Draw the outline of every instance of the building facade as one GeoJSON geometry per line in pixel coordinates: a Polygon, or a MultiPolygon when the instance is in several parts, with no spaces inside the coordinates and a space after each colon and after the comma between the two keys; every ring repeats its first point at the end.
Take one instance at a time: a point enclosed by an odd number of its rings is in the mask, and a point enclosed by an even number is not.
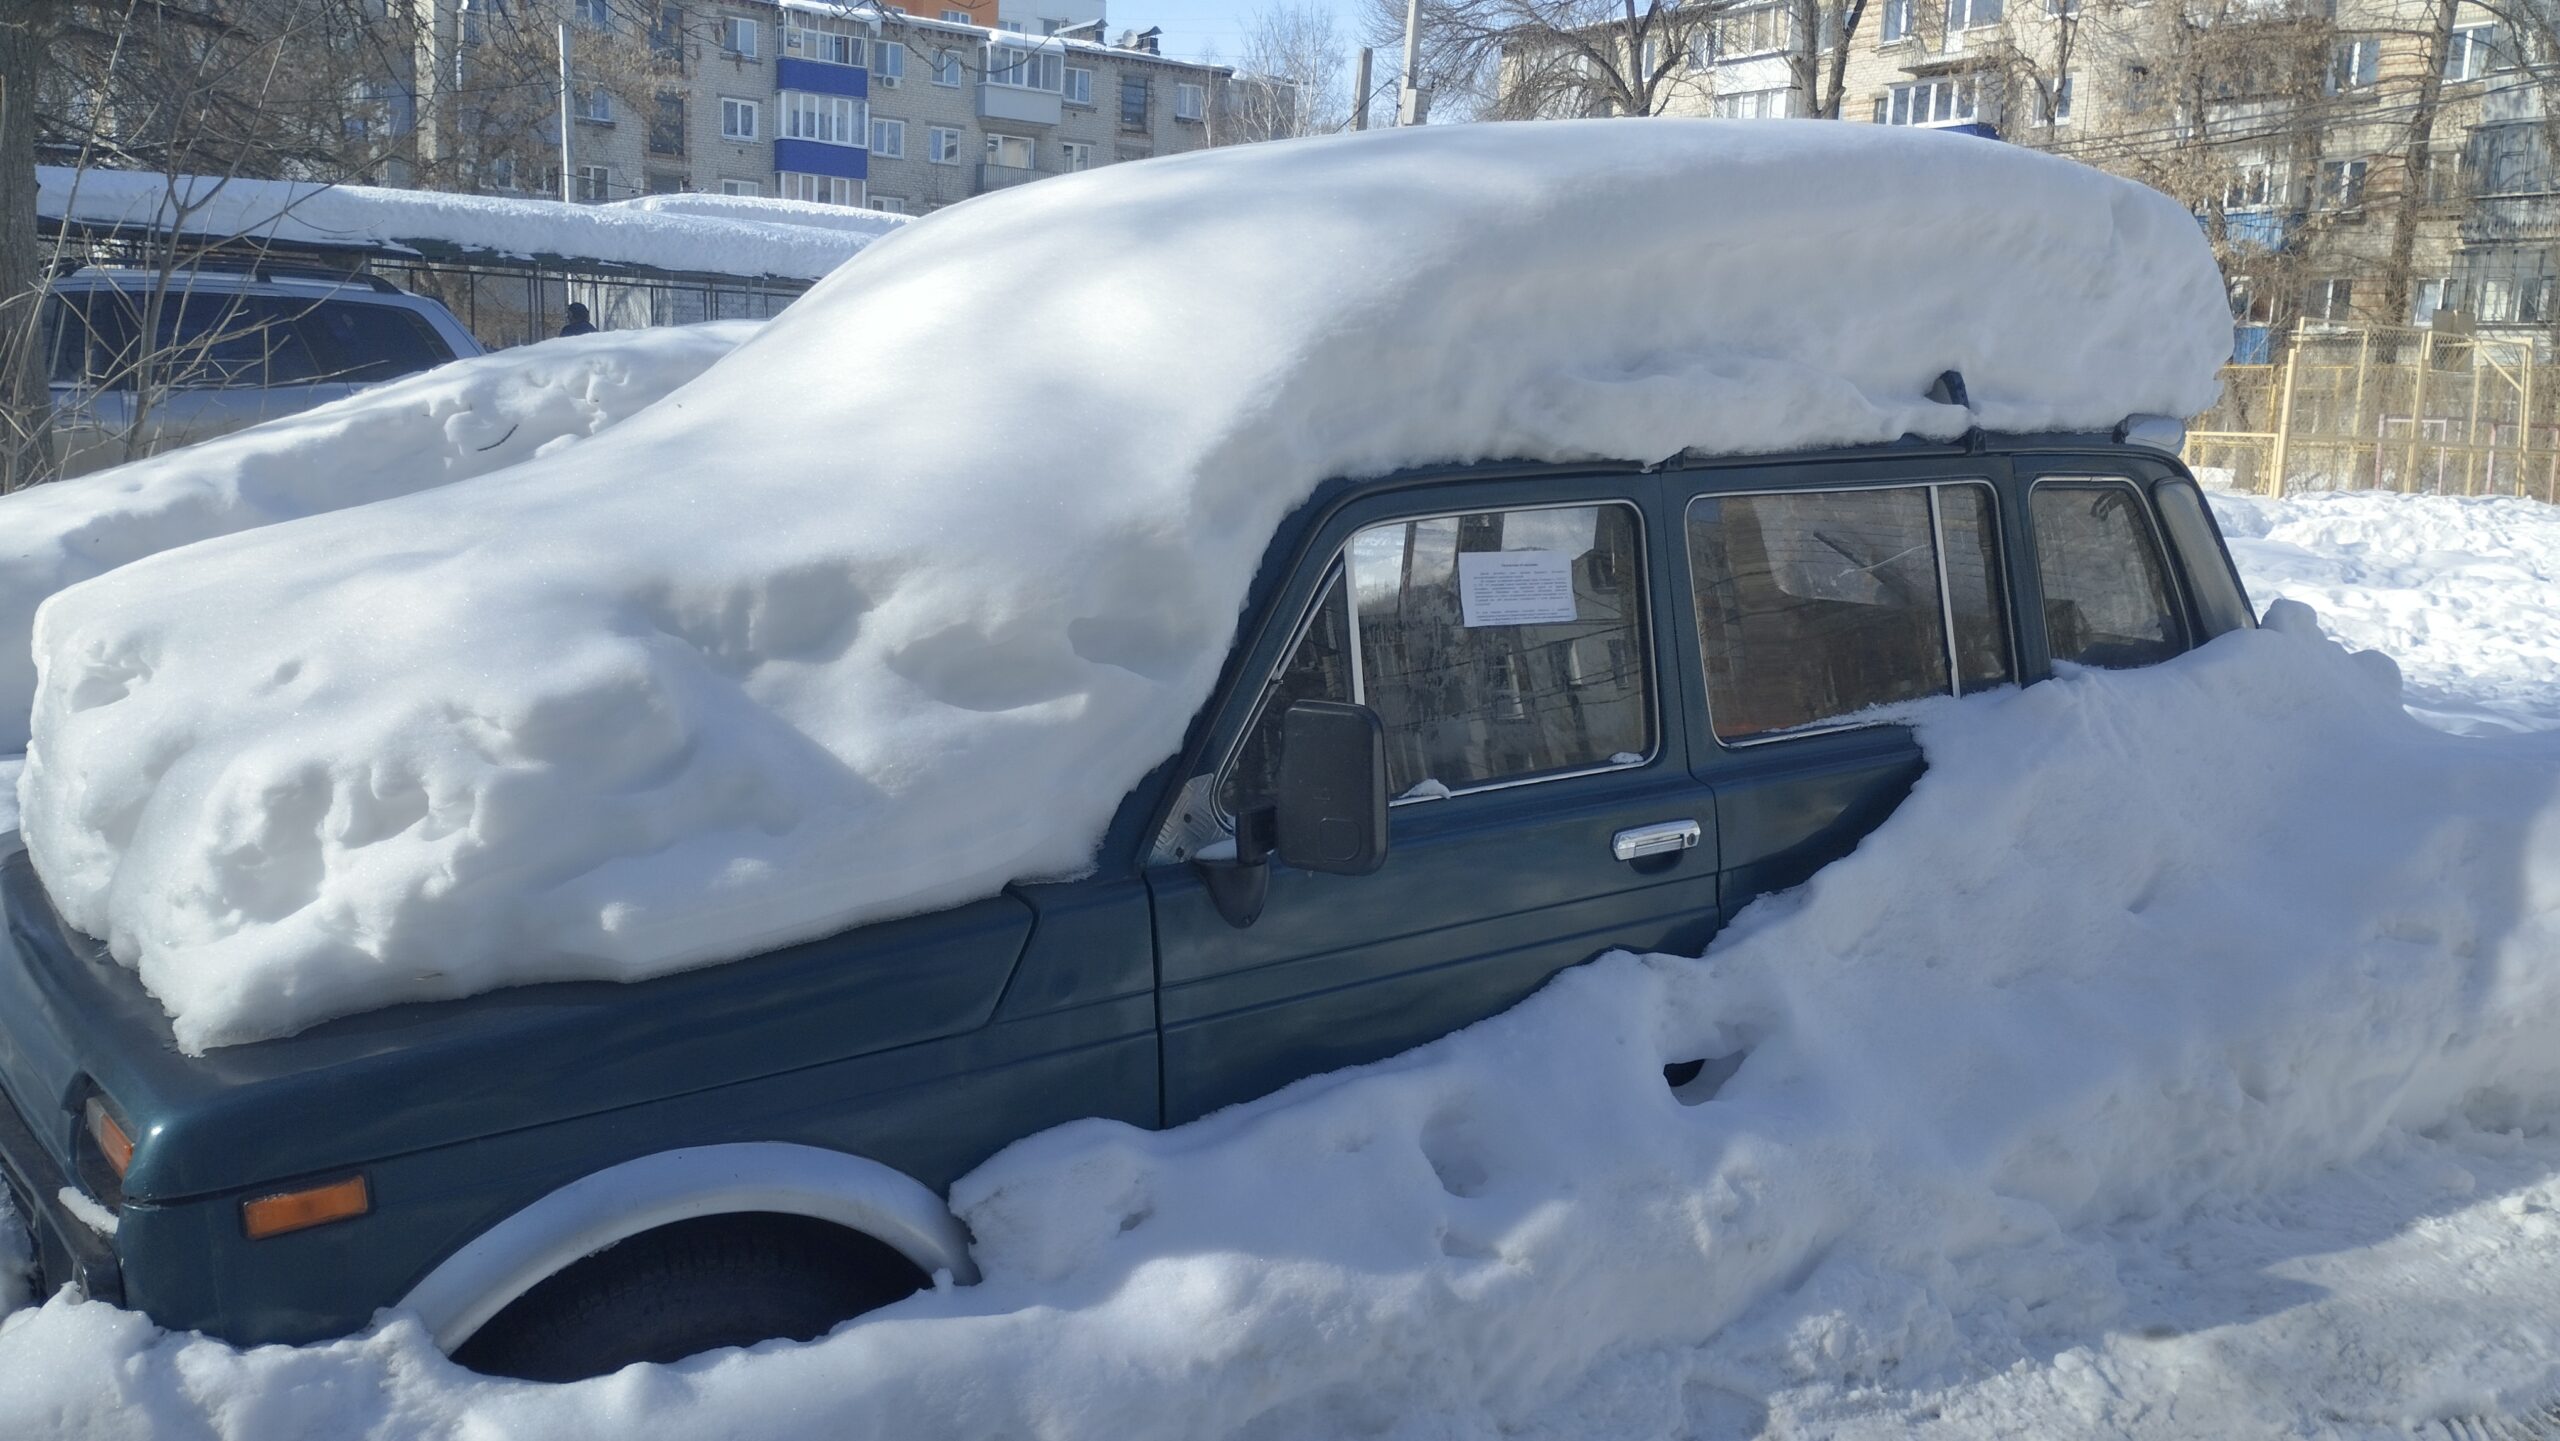
{"type": "MultiPolygon", "coordinates": [[[[1211,145],[1227,69],[1161,56],[1151,35],[1105,44],[1099,4],[1061,0],[927,2],[934,14],[818,0],[688,0],[634,11],[630,0],[564,0],[571,94],[567,158],[570,194],[583,202],[687,191],[770,197],[918,213],[1036,178],[1211,145]]],[[[421,105],[419,147],[432,183],[499,193],[557,193],[561,145],[537,115],[495,128],[467,106],[421,105]]],[[[502,87],[472,81],[475,47],[471,0],[417,0],[423,7],[421,76],[457,76],[456,93],[502,87]]]]}

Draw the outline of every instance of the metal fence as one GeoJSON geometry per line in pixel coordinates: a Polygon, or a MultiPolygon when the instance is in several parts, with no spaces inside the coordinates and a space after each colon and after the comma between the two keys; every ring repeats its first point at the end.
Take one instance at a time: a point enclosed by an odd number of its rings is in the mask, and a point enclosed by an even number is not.
{"type": "Polygon", "coordinates": [[[2195,420],[2186,443],[2187,464],[2239,489],[2277,495],[2299,490],[2376,489],[2460,495],[2526,495],[2560,503],[2560,376],[2540,376],[2531,342],[2413,330],[2370,328],[2305,333],[2273,364],[2225,366],[2223,397],[2213,410],[2195,420]]]}

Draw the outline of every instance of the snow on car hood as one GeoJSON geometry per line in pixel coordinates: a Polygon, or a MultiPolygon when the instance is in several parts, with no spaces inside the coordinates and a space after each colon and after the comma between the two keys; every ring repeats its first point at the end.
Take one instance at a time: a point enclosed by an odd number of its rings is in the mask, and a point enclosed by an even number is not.
{"type": "Polygon", "coordinates": [[[1251,574],[1279,520],[1325,477],[1471,458],[1645,458],[2007,430],[2105,427],[2131,412],[2195,413],[2212,401],[2229,331],[2221,280],[2191,217],[2164,196],[2072,163],[1969,138],[1859,127],[1648,120],[1435,128],[1240,148],[1104,169],[972,200],[879,241],[696,381],[593,441],[481,480],[160,555],[59,595],[38,616],[34,738],[21,788],[30,853],[66,916],[139,970],[189,1050],[273,1035],[374,1005],[565,977],[642,977],[1085,869],[1120,798],[1175,748],[1220,669],[1251,574]],[[1922,398],[1945,368],[1968,378],[1976,415],[1922,398]]]}

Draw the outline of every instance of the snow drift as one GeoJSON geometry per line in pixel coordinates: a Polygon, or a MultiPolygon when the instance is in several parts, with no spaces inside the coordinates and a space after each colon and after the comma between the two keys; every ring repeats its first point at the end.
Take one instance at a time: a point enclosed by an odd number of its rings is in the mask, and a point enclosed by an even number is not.
{"type": "Polygon", "coordinates": [[[506,468],[598,433],[695,376],[754,332],[758,322],[732,321],[685,327],[619,331],[561,339],[465,359],[272,422],[103,472],[0,496],[0,754],[23,750],[37,675],[29,650],[35,612],[52,593],[150,554],[208,538],[405,494],[506,468]]]}
{"type": "Polygon", "coordinates": [[[2103,428],[2131,412],[2192,413],[2212,399],[2229,329],[2220,278],[2190,215],[2160,194],[2063,160],[1961,137],[1867,128],[1647,120],[1413,130],[1200,153],[1049,180],[941,211],[874,244],[696,382],[589,444],[482,481],[161,556],[55,598],[36,626],[41,688],[21,791],[29,850],[68,919],[136,967],[190,1049],[275,1035],[357,1008],[551,978],[644,976],[1085,869],[1117,801],[1175,747],[1218,672],[1248,580],[1278,520],[1327,476],[1488,457],[1666,457],[2004,429],[2103,428]],[[1975,414],[1923,398],[1948,367],[1968,378],[1975,414]],[[957,382],[1004,409],[955,413],[957,382]]]}
{"type": "MultiPolygon", "coordinates": [[[[954,1187],[986,1281],[920,1296],[813,1345],[762,1347],[555,1389],[480,1380],[444,1364],[411,1320],[324,1347],[239,1352],[63,1298],[0,1328],[0,1435],[259,1437],[794,1437],[1032,1436],[1116,1441],[1512,1435],[1627,1438],[1751,1434],[1757,1399],[1781,1388],[1918,1387],[1979,1356],[1993,1369],[2107,1337],[2142,1318],[2109,1234],[2296,1181],[2426,1127],[2548,1128],[2560,1114],[2560,738],[2445,736],[2403,713],[2389,665],[2323,641],[2299,606],[2278,607],[2271,625],[2147,672],[2077,672],[2038,686],[1914,708],[1930,768],[1904,805],[1847,860],[1743,913],[1703,960],[1618,955],[1572,971],[1516,1010],[1388,1062],[1322,1077],[1161,1135],[1088,1121],[1023,1141],[954,1187]],[[1676,1094],[1658,1068],[1691,1057],[1720,1062],[1676,1094]]],[[[2331,1389],[2287,1398],[2131,1397],[2161,1434],[2335,1433],[2345,1406],[2398,1419],[2355,1434],[2403,1434],[2450,1386],[2384,1355],[2341,1357],[2331,1389]]]]}

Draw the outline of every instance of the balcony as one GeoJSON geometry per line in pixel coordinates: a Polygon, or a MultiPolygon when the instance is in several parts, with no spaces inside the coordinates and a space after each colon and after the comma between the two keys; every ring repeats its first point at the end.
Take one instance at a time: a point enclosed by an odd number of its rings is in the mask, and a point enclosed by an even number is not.
{"type": "Polygon", "coordinates": [[[1016,167],[989,162],[980,162],[977,167],[977,181],[974,193],[981,194],[1022,184],[1048,176],[1051,172],[1033,168],[1016,167]]]}
{"type": "Polygon", "coordinates": [[[1049,126],[1057,125],[1063,117],[1063,97],[1058,92],[981,82],[979,113],[983,119],[1049,126]]]}

